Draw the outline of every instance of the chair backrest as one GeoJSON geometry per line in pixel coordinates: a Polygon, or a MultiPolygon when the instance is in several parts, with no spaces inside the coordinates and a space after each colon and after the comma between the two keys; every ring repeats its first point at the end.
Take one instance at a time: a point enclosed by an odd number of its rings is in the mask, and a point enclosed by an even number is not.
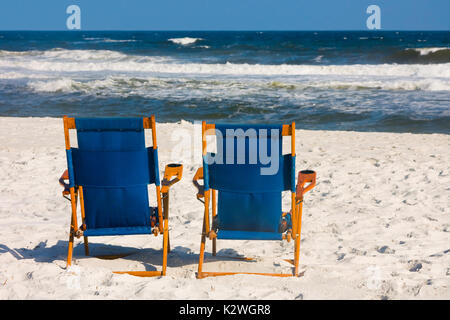
{"type": "MultiPolygon", "coordinates": [[[[70,186],[82,186],[85,212],[85,222],[87,229],[134,227],[151,226],[148,193],[148,184],[160,185],[159,176],[157,147],[146,148],[145,143],[144,122],[146,118],[75,118],[75,125],[77,132],[78,148],[69,148],[67,152],[70,186]]],[[[154,125],[151,130],[155,130],[154,125]]]]}
{"type": "Polygon", "coordinates": [[[282,147],[283,125],[232,125],[214,124],[217,147],[217,153],[210,153],[204,152],[203,161],[205,190],[212,189],[218,190],[218,204],[219,230],[265,232],[278,232],[282,206],[282,191],[289,190],[295,191],[295,155],[290,154],[282,155],[282,147]]]}

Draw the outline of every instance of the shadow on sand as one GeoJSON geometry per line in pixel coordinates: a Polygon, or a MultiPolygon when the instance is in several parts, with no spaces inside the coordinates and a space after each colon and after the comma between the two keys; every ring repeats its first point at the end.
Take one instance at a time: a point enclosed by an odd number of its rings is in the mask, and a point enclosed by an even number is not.
{"type": "MultiPolygon", "coordinates": [[[[74,247],[73,256],[75,260],[95,259],[95,256],[112,255],[123,255],[122,259],[138,262],[144,265],[146,271],[153,271],[159,269],[162,265],[162,249],[156,249],[150,248],[140,249],[133,247],[115,245],[98,243],[89,243],[90,256],[84,255],[84,247],[83,243],[77,243],[74,247]]],[[[0,254],[4,254],[9,253],[18,260],[29,259],[39,263],[52,263],[55,261],[65,261],[67,256],[68,241],[59,240],[55,245],[48,247],[46,241],[42,241],[32,249],[26,248],[20,248],[14,249],[0,243],[0,254]]],[[[189,248],[181,246],[177,246],[172,248],[168,256],[168,267],[179,267],[198,264],[199,254],[194,252],[189,248]]],[[[239,255],[234,249],[223,249],[218,251],[218,255],[214,257],[211,253],[205,253],[205,262],[219,261],[235,261],[234,259],[244,257],[239,255]]]]}

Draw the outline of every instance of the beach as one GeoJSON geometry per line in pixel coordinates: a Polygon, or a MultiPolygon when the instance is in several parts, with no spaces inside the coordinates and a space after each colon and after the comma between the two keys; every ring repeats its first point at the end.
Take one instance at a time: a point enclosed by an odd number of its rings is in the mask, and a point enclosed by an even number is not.
{"type": "MultiPolygon", "coordinates": [[[[196,190],[192,183],[193,174],[201,164],[193,148],[180,149],[182,137],[195,146],[200,138],[197,124],[185,121],[174,123],[157,123],[160,175],[167,163],[180,162],[184,165],[183,179],[171,189],[169,224],[172,250],[169,255],[167,277],[143,278],[111,273],[117,270],[154,270],[162,265],[162,238],[151,235],[112,237],[93,237],[89,239],[92,254],[131,253],[126,257],[115,260],[105,260],[84,256],[82,239],[76,240],[73,266],[67,270],[65,262],[70,220],[70,203],[62,197],[58,179],[66,167],[62,118],[14,117],[0,117],[0,299],[313,299],[450,299],[450,136],[446,134],[426,134],[309,130],[296,130],[296,170],[311,169],[317,171],[317,186],[304,197],[300,268],[304,276],[296,278],[283,278],[243,275],[196,279],[203,213],[203,205],[196,198],[196,190]]],[[[211,258],[211,243],[207,241],[205,270],[232,270],[276,272],[290,272],[291,266],[282,259],[293,258],[293,242],[229,241],[217,240],[218,256],[236,256],[259,257],[258,262],[236,262],[211,258]]],[[[284,208],[289,209],[289,193],[283,196],[284,208]]]]}

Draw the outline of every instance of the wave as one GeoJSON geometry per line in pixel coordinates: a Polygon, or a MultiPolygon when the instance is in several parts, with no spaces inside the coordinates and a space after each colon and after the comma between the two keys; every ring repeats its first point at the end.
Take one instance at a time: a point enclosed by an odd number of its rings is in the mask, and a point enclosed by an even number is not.
{"type": "Polygon", "coordinates": [[[373,89],[382,90],[399,90],[412,91],[416,90],[431,91],[450,91],[450,81],[435,79],[422,79],[420,80],[404,80],[382,81],[334,81],[315,83],[308,84],[310,87],[335,89],[344,90],[369,90],[373,89]]]}
{"type": "Polygon", "coordinates": [[[449,47],[431,47],[429,48],[409,48],[406,50],[413,50],[419,52],[421,56],[425,55],[428,55],[436,52],[443,51],[449,51],[450,49],[449,47]]]}
{"type": "Polygon", "coordinates": [[[185,37],[181,38],[172,38],[167,40],[170,41],[176,44],[187,45],[192,44],[196,42],[205,39],[200,38],[185,37]]]}
{"type": "MultiPolygon", "coordinates": [[[[181,63],[181,60],[177,60],[164,56],[153,56],[131,55],[111,50],[70,50],[58,48],[44,51],[12,51],[0,50],[0,68],[8,70],[0,70],[6,72],[13,68],[35,72],[84,72],[88,71],[97,72],[137,72],[218,75],[259,75],[263,76],[282,75],[294,76],[313,75],[378,76],[407,77],[431,77],[450,78],[450,62],[438,64],[394,64],[390,63],[380,64],[319,65],[314,64],[308,65],[292,65],[284,64],[276,65],[237,63],[181,63]]],[[[450,48],[440,49],[430,47],[430,52],[425,57],[441,54],[450,54],[450,48]]],[[[420,57],[420,52],[412,49],[401,53],[408,52],[420,57]]]]}
{"type": "Polygon", "coordinates": [[[47,81],[35,81],[28,83],[28,87],[37,92],[73,92],[80,91],[76,87],[77,81],[67,78],[60,79],[47,81]]]}
{"type": "Polygon", "coordinates": [[[0,50],[0,58],[4,57],[4,58],[27,57],[37,59],[62,59],[68,61],[80,61],[99,60],[122,59],[127,57],[127,55],[117,51],[107,50],[70,50],[59,48],[56,48],[48,50],[42,51],[38,50],[18,51],[14,51],[0,50]]]}
{"type": "Polygon", "coordinates": [[[139,40],[131,39],[118,39],[102,38],[90,37],[86,37],[88,38],[84,38],[84,40],[89,41],[101,43],[101,42],[108,43],[121,43],[132,42],[136,42],[139,40]]]}
{"type": "Polygon", "coordinates": [[[163,80],[156,78],[142,78],[122,76],[110,76],[103,79],[90,80],[86,81],[72,79],[67,77],[56,79],[32,81],[28,82],[27,86],[34,91],[39,92],[76,92],[102,94],[106,95],[111,94],[117,94],[122,96],[126,96],[130,94],[136,94],[146,96],[149,89],[157,89],[174,87],[172,88],[179,88],[181,84],[186,84],[186,87],[190,87],[193,83],[197,83],[196,81],[182,80],[163,80]],[[135,91],[137,89],[143,89],[139,93],[135,91]]]}
{"type": "Polygon", "coordinates": [[[277,81],[273,81],[268,84],[268,88],[291,90],[303,90],[311,88],[318,89],[355,90],[369,90],[373,89],[384,90],[422,90],[433,91],[450,90],[450,81],[434,80],[410,81],[405,80],[385,81],[366,81],[362,80],[355,81],[308,81],[301,83],[288,83],[277,81]]]}
{"type": "Polygon", "coordinates": [[[363,65],[289,65],[285,64],[277,65],[245,64],[225,63],[219,64],[197,63],[185,63],[165,57],[130,55],[115,51],[107,50],[77,50],[54,49],[45,51],[25,51],[21,52],[0,50],[0,67],[5,69],[16,68],[33,72],[84,72],[88,71],[117,72],[143,72],[177,74],[235,75],[290,75],[294,76],[309,75],[385,76],[406,77],[450,77],[450,63],[427,65],[420,64],[404,65],[391,64],[363,65]]]}
{"type": "Polygon", "coordinates": [[[390,57],[390,60],[395,62],[402,63],[414,63],[427,64],[446,63],[450,63],[450,47],[429,47],[427,48],[408,48],[401,51],[397,52],[390,57]]]}
{"type": "Polygon", "coordinates": [[[220,64],[187,63],[183,64],[175,63],[162,63],[148,58],[143,61],[130,60],[120,61],[100,61],[96,62],[62,61],[12,61],[0,59],[0,68],[17,68],[34,72],[124,72],[174,74],[224,75],[237,75],[274,76],[278,75],[293,76],[322,75],[362,76],[420,77],[433,77],[450,78],[450,63],[437,65],[397,65],[393,64],[371,65],[329,65],[325,66],[315,65],[282,65],[234,64],[230,63],[220,64]]]}
{"type": "Polygon", "coordinates": [[[312,60],[318,63],[320,63],[321,62],[323,57],[325,56],[321,55],[320,55],[316,57],[312,60]]]}
{"type": "MultiPolygon", "coordinates": [[[[423,90],[433,91],[442,90],[450,90],[450,63],[434,64],[409,64],[347,65],[318,65],[314,64],[304,65],[273,65],[226,63],[219,64],[209,63],[181,63],[181,61],[162,56],[149,56],[129,55],[117,51],[105,50],[79,50],[54,49],[45,51],[10,51],[0,50],[0,79],[44,79],[45,81],[30,83],[31,88],[36,91],[69,90],[83,90],[84,82],[69,84],[69,79],[104,79],[105,75],[118,77],[148,79],[157,77],[172,78],[194,77],[223,79],[228,78],[236,78],[244,84],[243,78],[250,80],[260,78],[276,82],[281,76],[286,80],[293,80],[295,89],[304,89],[310,87],[325,87],[339,89],[423,90]],[[52,84],[48,84],[48,78],[57,81],[52,84]]],[[[439,53],[444,50],[431,50],[427,55],[439,53]]],[[[92,87],[95,82],[90,82],[87,87],[92,87]]],[[[411,50],[419,55],[419,51],[411,50]]],[[[315,62],[322,57],[317,56],[315,62]]],[[[124,87],[130,87],[125,82],[124,87]]]]}
{"type": "Polygon", "coordinates": [[[0,75],[0,79],[36,79],[51,78],[51,76],[49,75],[37,74],[23,73],[19,72],[15,72],[11,71],[13,72],[1,72],[0,75]]]}
{"type": "Polygon", "coordinates": [[[285,95],[290,95],[294,92],[301,93],[310,89],[335,90],[399,90],[450,91],[450,80],[430,79],[423,79],[418,81],[406,80],[381,81],[365,80],[343,80],[319,81],[312,79],[299,82],[267,81],[255,80],[251,81],[239,80],[211,80],[205,79],[195,80],[187,78],[169,78],[165,79],[150,77],[109,76],[103,79],[89,80],[77,80],[66,77],[55,79],[42,79],[29,81],[27,87],[36,92],[76,92],[99,95],[115,95],[124,96],[135,95],[147,97],[155,97],[155,95],[162,95],[173,96],[174,91],[179,96],[196,95],[203,96],[212,94],[214,97],[219,91],[224,96],[234,96],[239,97],[255,90],[266,94],[285,95]]]}

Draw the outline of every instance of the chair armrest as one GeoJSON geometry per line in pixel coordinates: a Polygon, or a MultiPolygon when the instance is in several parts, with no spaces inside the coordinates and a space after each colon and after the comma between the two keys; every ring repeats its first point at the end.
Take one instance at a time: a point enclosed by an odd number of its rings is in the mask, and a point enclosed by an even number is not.
{"type": "Polygon", "coordinates": [[[183,168],[182,164],[175,164],[174,163],[166,165],[164,174],[163,179],[161,184],[162,184],[161,192],[164,193],[168,193],[171,186],[180,181],[182,177],[182,174],[183,168]],[[175,176],[174,180],[171,178],[175,176]]]}
{"type": "Polygon", "coordinates": [[[196,187],[198,191],[197,194],[197,199],[205,198],[204,197],[204,185],[200,185],[198,182],[198,180],[204,179],[203,174],[203,167],[199,168],[198,168],[194,176],[193,181],[194,186],[196,187]]]}
{"type": "Polygon", "coordinates": [[[69,180],[69,177],[68,170],[66,169],[61,176],[59,180],[60,185],[65,189],[62,192],[62,194],[63,196],[71,194],[70,193],[70,189],[69,184],[66,183],[65,180],[69,180]]]}
{"type": "Polygon", "coordinates": [[[298,173],[298,180],[296,188],[296,197],[297,201],[302,201],[303,199],[303,195],[307,192],[311,190],[316,184],[316,172],[311,170],[303,170],[298,173]],[[306,183],[310,184],[305,187],[306,183]]]}

